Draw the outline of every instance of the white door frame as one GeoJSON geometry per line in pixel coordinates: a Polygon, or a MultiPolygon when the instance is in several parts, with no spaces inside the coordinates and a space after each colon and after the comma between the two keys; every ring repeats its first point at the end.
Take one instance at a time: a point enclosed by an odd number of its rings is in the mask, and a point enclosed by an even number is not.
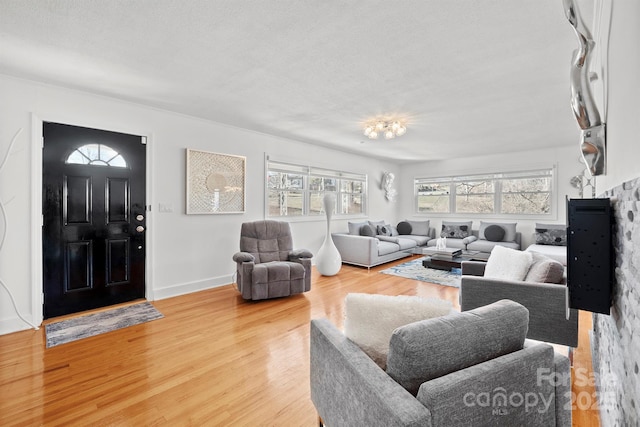
{"type": "Polygon", "coordinates": [[[151,209],[153,205],[152,182],[152,160],[153,140],[151,132],[129,127],[102,123],[98,120],[90,123],[70,117],[60,117],[48,114],[41,116],[31,113],[31,169],[32,173],[31,192],[31,230],[31,248],[32,320],[35,325],[41,325],[43,321],[44,300],[43,279],[43,256],[42,237],[43,215],[42,211],[43,145],[43,122],[51,122],[137,135],[146,138],[146,217],[147,231],[145,235],[146,248],[145,257],[145,297],[150,301],[154,300],[152,281],[154,218],[151,209]]]}

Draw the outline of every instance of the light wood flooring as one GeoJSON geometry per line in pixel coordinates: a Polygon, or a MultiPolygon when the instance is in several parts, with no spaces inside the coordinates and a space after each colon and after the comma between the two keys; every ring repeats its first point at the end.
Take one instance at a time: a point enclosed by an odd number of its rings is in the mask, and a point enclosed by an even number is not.
{"type": "MultiPolygon", "coordinates": [[[[325,316],[341,328],[344,296],[350,292],[415,295],[451,300],[457,308],[458,292],[456,288],[430,284],[378,273],[388,265],[369,270],[345,265],[336,277],[322,277],[314,269],[311,292],[287,298],[257,302],[245,302],[231,285],[152,303],[165,318],[45,350],[44,328],[0,336],[0,426],[317,426],[317,416],[309,396],[309,320],[325,316]]],[[[580,319],[580,343],[574,354],[574,369],[586,369],[587,376],[592,371],[589,344],[590,316],[584,312],[580,319]]],[[[574,426],[599,426],[598,411],[590,408],[585,410],[574,410],[574,426]]],[[[574,384],[575,395],[593,396],[593,386],[587,383],[581,388],[574,384]]]]}

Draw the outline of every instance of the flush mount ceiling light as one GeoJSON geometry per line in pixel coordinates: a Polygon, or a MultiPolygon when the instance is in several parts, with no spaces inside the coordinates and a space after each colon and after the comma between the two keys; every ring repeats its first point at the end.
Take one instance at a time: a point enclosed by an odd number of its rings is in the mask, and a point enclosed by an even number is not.
{"type": "Polygon", "coordinates": [[[399,120],[373,120],[365,124],[364,131],[364,135],[371,139],[377,139],[379,135],[383,135],[385,139],[392,139],[398,136],[400,136],[406,133],[406,126],[399,120]]]}

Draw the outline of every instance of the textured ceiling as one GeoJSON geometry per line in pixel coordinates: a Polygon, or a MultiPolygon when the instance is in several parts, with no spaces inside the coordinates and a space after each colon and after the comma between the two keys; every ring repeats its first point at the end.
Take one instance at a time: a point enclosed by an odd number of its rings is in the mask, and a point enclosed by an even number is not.
{"type": "Polygon", "coordinates": [[[579,135],[569,104],[569,64],[577,40],[563,13],[562,0],[410,0],[406,1],[280,0],[108,0],[45,1],[41,0],[0,0],[0,73],[114,97],[282,137],[400,161],[418,161],[575,144],[579,135]],[[370,141],[361,134],[364,120],[389,114],[407,120],[408,133],[398,139],[370,141]]]}

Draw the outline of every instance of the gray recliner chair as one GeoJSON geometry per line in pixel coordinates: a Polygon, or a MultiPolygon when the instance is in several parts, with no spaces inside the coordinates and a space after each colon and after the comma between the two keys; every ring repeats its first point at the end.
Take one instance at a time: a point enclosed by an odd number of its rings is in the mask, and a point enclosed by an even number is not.
{"type": "Polygon", "coordinates": [[[233,255],[233,259],[237,264],[237,286],[244,299],[259,300],[287,296],[305,292],[310,290],[311,282],[311,263],[312,253],[305,249],[293,250],[293,243],[289,223],[270,220],[243,223],[241,227],[240,251],[233,255]]]}

